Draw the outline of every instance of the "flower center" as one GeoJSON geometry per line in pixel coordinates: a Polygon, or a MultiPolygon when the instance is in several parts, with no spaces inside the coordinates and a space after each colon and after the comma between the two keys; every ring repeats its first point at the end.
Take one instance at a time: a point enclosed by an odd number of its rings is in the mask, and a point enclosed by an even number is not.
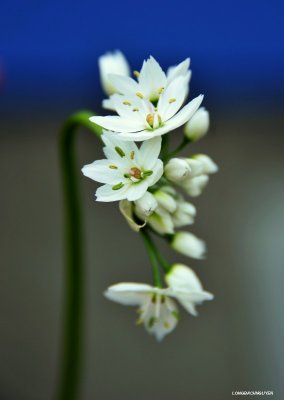
{"type": "Polygon", "coordinates": [[[146,118],[146,120],[150,127],[154,129],[158,128],[162,123],[162,120],[160,115],[156,112],[152,113],[149,113],[146,118]]]}
{"type": "Polygon", "coordinates": [[[138,180],[140,180],[142,176],[142,173],[140,169],[136,167],[134,167],[130,169],[130,176],[138,180]]]}

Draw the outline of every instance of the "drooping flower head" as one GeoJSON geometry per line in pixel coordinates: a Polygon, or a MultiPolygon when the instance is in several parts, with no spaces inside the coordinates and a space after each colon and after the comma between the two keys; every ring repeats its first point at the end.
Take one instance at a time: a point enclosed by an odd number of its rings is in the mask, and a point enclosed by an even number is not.
{"type": "Polygon", "coordinates": [[[204,291],[198,278],[194,272],[188,267],[181,264],[175,264],[165,278],[169,286],[163,289],[146,284],[134,283],[120,283],[109,287],[105,293],[106,297],[111,300],[124,305],[138,306],[139,317],[138,324],[143,324],[146,330],[160,341],[175,328],[180,317],[178,311],[177,305],[173,299],[179,301],[186,310],[191,314],[197,316],[195,305],[200,304],[205,300],[212,300],[213,296],[211,293],[204,291]]]}
{"type": "Polygon", "coordinates": [[[84,175],[96,181],[105,184],[96,190],[97,201],[111,202],[126,199],[133,201],[137,200],[145,194],[148,188],[156,183],[161,177],[163,173],[163,165],[162,160],[158,159],[161,147],[161,138],[158,137],[143,143],[139,149],[134,142],[128,142],[122,141],[114,134],[110,132],[104,132],[102,139],[105,145],[103,149],[106,159],[97,161],[83,167],[82,171],[84,175]]]}

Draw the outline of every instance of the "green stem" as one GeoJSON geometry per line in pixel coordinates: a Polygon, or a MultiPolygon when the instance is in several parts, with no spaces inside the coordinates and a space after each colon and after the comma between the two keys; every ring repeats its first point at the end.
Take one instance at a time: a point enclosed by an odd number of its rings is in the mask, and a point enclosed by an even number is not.
{"type": "Polygon", "coordinates": [[[182,150],[191,142],[188,138],[184,137],[183,140],[177,148],[165,156],[163,160],[165,162],[169,161],[168,160],[176,155],[182,150]]]}
{"type": "Polygon", "coordinates": [[[145,229],[141,229],[140,232],[143,238],[145,246],[149,256],[150,260],[152,266],[153,274],[154,285],[161,288],[162,287],[162,283],[160,275],[159,266],[156,254],[156,248],[151,238],[148,233],[145,229]]]}
{"type": "Polygon", "coordinates": [[[75,139],[78,128],[82,126],[88,129],[100,137],[101,132],[101,128],[88,120],[94,113],[86,111],[75,113],[75,114],[68,118],[61,131],[59,145],[61,168],[62,172],[65,230],[65,288],[64,321],[63,344],[63,353],[61,377],[59,384],[59,391],[57,395],[57,400],[73,400],[77,398],[81,361],[81,345],[83,313],[83,298],[84,270],[82,228],[80,200],[78,185],[78,168],[76,167],[75,150],[75,139]]]}

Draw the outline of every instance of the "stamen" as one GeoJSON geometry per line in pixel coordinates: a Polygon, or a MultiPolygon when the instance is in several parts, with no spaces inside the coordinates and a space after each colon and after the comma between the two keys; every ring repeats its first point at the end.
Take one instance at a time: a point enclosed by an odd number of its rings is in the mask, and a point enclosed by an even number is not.
{"type": "Polygon", "coordinates": [[[163,86],[158,89],[158,93],[161,94],[164,90],[165,88],[163,86]]]}
{"type": "Polygon", "coordinates": [[[154,327],[153,326],[157,321],[158,320],[154,317],[151,317],[148,322],[149,329],[150,328],[154,327]]]}
{"type": "Polygon", "coordinates": [[[133,149],[130,153],[130,159],[133,160],[135,155],[135,151],[134,153],[133,149]]]}
{"type": "Polygon", "coordinates": [[[177,100],[175,98],[171,98],[168,100],[169,104],[173,103],[177,100]]]}
{"type": "Polygon", "coordinates": [[[124,103],[122,104],[126,105],[131,106],[131,102],[126,100],[122,102],[124,103]]]}
{"type": "Polygon", "coordinates": [[[151,170],[146,170],[148,171],[143,171],[143,177],[151,176],[153,173],[153,171],[151,170]]]}
{"type": "Polygon", "coordinates": [[[121,182],[117,184],[112,187],[112,190],[119,190],[120,189],[125,185],[121,182]]]}
{"type": "Polygon", "coordinates": [[[124,176],[124,178],[130,178],[132,176],[129,174],[125,173],[124,176]]]}
{"type": "Polygon", "coordinates": [[[170,326],[169,322],[165,321],[164,324],[163,324],[166,329],[169,329],[170,327],[170,326]]]}
{"type": "Polygon", "coordinates": [[[112,164],[110,164],[109,167],[111,169],[118,169],[118,167],[116,165],[112,164]]]}
{"type": "Polygon", "coordinates": [[[133,107],[133,112],[136,112],[140,110],[138,109],[140,108],[136,107],[134,109],[133,107]]]}
{"type": "Polygon", "coordinates": [[[138,78],[140,76],[140,72],[136,70],[134,70],[133,73],[134,76],[138,78]]]}
{"type": "Polygon", "coordinates": [[[117,146],[116,145],[115,150],[118,154],[119,156],[123,158],[125,155],[124,151],[119,147],[117,146]]]}
{"type": "Polygon", "coordinates": [[[151,127],[153,126],[154,119],[154,115],[152,114],[148,114],[146,118],[146,120],[151,127]]]}
{"type": "Polygon", "coordinates": [[[143,99],[144,97],[144,96],[141,92],[137,92],[136,94],[139,98],[143,99]]]}

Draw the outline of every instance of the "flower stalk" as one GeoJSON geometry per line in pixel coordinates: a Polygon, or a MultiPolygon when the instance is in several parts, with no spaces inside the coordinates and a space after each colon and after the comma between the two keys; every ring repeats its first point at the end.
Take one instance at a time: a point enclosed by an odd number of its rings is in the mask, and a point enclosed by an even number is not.
{"type": "Polygon", "coordinates": [[[92,116],[94,112],[82,111],[75,114],[69,117],[64,125],[60,134],[59,147],[62,176],[63,189],[65,240],[65,296],[63,313],[64,317],[63,340],[63,349],[61,371],[59,386],[59,390],[57,396],[57,400],[71,400],[76,399],[78,390],[79,375],[81,356],[81,349],[83,309],[84,268],[83,249],[83,234],[80,199],[78,187],[78,170],[76,166],[75,147],[75,141],[78,128],[84,127],[92,132],[99,138],[101,134],[101,128],[89,121],[90,116],[92,116]]]}

